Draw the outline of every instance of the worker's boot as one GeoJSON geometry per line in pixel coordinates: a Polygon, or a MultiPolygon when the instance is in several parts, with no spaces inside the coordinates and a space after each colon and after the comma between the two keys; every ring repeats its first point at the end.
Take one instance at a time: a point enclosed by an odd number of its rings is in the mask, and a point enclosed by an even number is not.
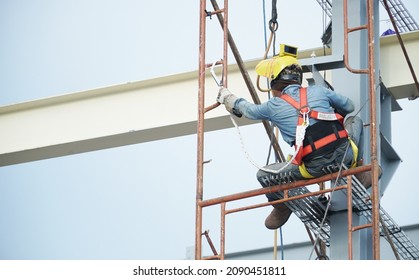
{"type": "Polygon", "coordinates": [[[274,208],[270,214],[266,219],[265,222],[265,226],[269,229],[277,229],[284,225],[288,220],[292,212],[284,203],[279,203],[281,204],[276,204],[272,205],[274,208]]]}
{"type": "MultiPolygon", "coordinates": [[[[356,177],[365,188],[370,188],[372,184],[372,176],[371,171],[366,171],[355,175],[356,177]]],[[[380,179],[382,175],[382,169],[379,165],[379,174],[378,178],[380,179]]]]}

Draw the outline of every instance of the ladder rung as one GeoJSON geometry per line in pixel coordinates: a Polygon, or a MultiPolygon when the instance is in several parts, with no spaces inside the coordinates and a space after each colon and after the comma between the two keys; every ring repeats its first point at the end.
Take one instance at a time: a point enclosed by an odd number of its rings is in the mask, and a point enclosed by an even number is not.
{"type": "Polygon", "coordinates": [[[214,65],[222,65],[223,63],[223,61],[216,61],[215,63],[211,63],[205,64],[205,68],[210,68],[214,65]]]}
{"type": "Polygon", "coordinates": [[[218,14],[224,13],[224,9],[218,9],[220,10],[210,11],[206,11],[207,16],[210,16],[218,14]]]}
{"type": "Polygon", "coordinates": [[[372,224],[370,223],[366,224],[357,226],[353,226],[351,230],[353,232],[363,229],[372,227],[372,224]]]}

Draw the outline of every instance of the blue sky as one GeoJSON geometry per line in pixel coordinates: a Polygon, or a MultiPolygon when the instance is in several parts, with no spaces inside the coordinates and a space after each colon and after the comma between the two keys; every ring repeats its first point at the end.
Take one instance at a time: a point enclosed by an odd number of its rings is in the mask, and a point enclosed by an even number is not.
{"type": "MultiPolygon", "coordinates": [[[[184,259],[187,248],[194,245],[196,165],[196,136],[186,136],[166,140],[4,167],[0,168],[0,259],[184,259]]],[[[2,40],[0,47],[0,106],[57,95],[196,70],[198,65],[198,1],[165,1],[162,9],[162,2],[125,0],[113,1],[88,0],[60,1],[47,0],[33,1],[24,0],[10,1],[0,0],[0,32],[2,40]]],[[[210,197],[257,188],[254,167],[245,160],[236,132],[232,129],[209,133],[206,137],[206,157],[214,160],[206,169],[205,184],[214,187],[206,190],[205,195],[210,197]],[[216,180],[224,172],[231,174],[220,182],[216,180]]],[[[406,197],[406,193],[418,193],[417,188],[409,178],[414,171],[416,150],[402,148],[410,145],[413,141],[400,124],[411,122],[411,117],[418,107],[417,101],[401,100],[401,105],[405,110],[393,114],[393,141],[403,161],[382,201],[387,211],[401,225],[419,223],[419,218],[404,214],[410,211],[402,206],[416,203],[415,195],[406,197]]],[[[291,43],[305,49],[321,46],[322,15],[320,7],[316,1],[303,0],[304,10],[289,3],[279,3],[279,21],[278,41],[291,43]]],[[[244,5],[230,0],[230,28],[244,60],[259,58],[264,55],[263,1],[252,0],[244,5]]],[[[264,228],[263,222],[270,209],[253,210],[249,215],[238,214],[238,219],[232,219],[229,235],[242,237],[229,240],[227,250],[231,252],[272,246],[272,233],[264,228]]],[[[262,163],[266,161],[267,147],[262,126],[242,127],[242,133],[249,151],[255,160],[262,163]]],[[[208,60],[216,60],[221,56],[219,23],[214,19],[208,26],[208,60]]],[[[284,229],[284,238],[287,244],[308,239],[300,221],[293,217],[284,229]]],[[[213,239],[217,240],[218,222],[206,218],[203,229],[209,229],[213,239]]],[[[403,2],[418,21],[419,2],[411,0],[403,2]]],[[[208,210],[208,216],[217,217],[217,210],[208,210]]],[[[390,26],[383,20],[382,27],[390,26]]],[[[266,16],[270,17],[269,7],[266,16]]]]}

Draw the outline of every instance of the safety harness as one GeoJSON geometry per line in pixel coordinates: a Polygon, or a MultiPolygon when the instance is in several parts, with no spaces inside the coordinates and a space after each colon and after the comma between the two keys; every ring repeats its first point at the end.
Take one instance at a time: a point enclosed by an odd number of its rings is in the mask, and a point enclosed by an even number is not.
{"type": "Polygon", "coordinates": [[[352,166],[355,166],[358,152],[358,149],[353,141],[348,136],[347,132],[343,125],[344,117],[337,113],[328,113],[320,112],[310,109],[307,102],[307,88],[300,88],[300,100],[299,102],[295,100],[290,96],[286,94],[283,94],[279,97],[298,110],[298,119],[296,131],[296,139],[294,145],[296,150],[296,154],[294,158],[293,163],[299,166],[300,171],[305,178],[313,178],[313,176],[309,173],[305,167],[304,162],[309,160],[319,155],[324,154],[335,149],[338,146],[349,138],[354,153],[354,161],[352,166]],[[319,121],[309,127],[309,117],[319,121]]]}

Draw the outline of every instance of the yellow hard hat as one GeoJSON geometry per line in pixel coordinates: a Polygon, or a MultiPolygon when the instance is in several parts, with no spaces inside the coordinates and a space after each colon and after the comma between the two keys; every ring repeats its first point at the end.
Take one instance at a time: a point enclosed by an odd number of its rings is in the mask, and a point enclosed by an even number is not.
{"type": "Polygon", "coordinates": [[[255,70],[258,75],[266,77],[270,79],[275,79],[282,70],[288,66],[295,64],[300,65],[296,57],[297,55],[297,48],[282,44],[280,46],[280,53],[277,55],[269,59],[266,59],[258,63],[255,70]]]}

